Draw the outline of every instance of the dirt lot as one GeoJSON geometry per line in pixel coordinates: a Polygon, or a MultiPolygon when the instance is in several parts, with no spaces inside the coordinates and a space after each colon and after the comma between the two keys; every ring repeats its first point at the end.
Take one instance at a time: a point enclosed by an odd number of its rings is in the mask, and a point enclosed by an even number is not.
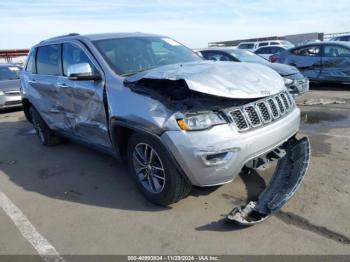
{"type": "MultiPolygon", "coordinates": [[[[301,106],[303,112],[302,133],[310,137],[312,145],[312,162],[307,176],[299,192],[275,215],[267,221],[259,225],[243,229],[224,222],[223,215],[227,213],[235,206],[255,197],[265,187],[269,177],[269,172],[239,178],[232,183],[213,189],[194,189],[189,197],[168,208],[161,208],[148,203],[138,191],[131,180],[126,166],[103,154],[70,142],[51,148],[41,146],[34,135],[32,127],[25,119],[22,111],[13,111],[0,114],[0,190],[20,209],[36,230],[50,242],[60,254],[264,254],[350,254],[350,98],[350,87],[327,88],[319,86],[298,102],[309,100],[332,99],[345,101],[345,104],[337,104],[301,106]]],[[[0,254],[37,254],[31,245],[21,234],[18,228],[0,207],[0,254]]]]}

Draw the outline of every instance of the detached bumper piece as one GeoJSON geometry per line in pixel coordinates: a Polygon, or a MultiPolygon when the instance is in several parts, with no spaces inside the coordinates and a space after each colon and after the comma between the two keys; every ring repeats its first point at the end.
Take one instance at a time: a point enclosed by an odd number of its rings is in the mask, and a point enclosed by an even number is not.
{"type": "Polygon", "coordinates": [[[286,153],[286,154],[283,158],[279,160],[278,164],[269,184],[263,192],[259,196],[257,201],[252,201],[244,206],[234,208],[227,216],[227,220],[234,223],[245,226],[253,225],[261,222],[270,217],[273,213],[281,208],[295,193],[297,191],[305,176],[310,162],[310,144],[307,136],[298,141],[294,136],[282,146],[286,153]]]}

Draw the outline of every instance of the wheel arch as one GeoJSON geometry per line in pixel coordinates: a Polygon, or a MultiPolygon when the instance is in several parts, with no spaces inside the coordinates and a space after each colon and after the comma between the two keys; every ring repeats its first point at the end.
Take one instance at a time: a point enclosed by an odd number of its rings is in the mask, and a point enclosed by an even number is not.
{"type": "Polygon", "coordinates": [[[112,118],[110,122],[110,132],[112,144],[115,149],[117,158],[121,160],[125,160],[127,155],[128,138],[135,132],[151,137],[157,141],[158,141],[161,146],[165,149],[170,160],[178,171],[186,180],[188,182],[192,184],[191,182],[169,149],[163,143],[160,136],[165,130],[159,129],[151,129],[140,124],[126,120],[117,118],[112,118]]]}
{"type": "Polygon", "coordinates": [[[32,105],[28,99],[27,98],[23,98],[22,101],[22,105],[24,114],[27,120],[31,123],[32,123],[31,115],[30,114],[29,110],[32,105]]]}

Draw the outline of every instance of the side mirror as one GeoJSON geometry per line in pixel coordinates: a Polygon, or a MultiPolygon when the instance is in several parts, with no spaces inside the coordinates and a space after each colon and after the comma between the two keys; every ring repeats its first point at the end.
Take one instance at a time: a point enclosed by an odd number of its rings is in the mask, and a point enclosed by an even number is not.
{"type": "Polygon", "coordinates": [[[74,64],[68,67],[68,71],[67,73],[68,79],[73,80],[96,80],[94,81],[101,79],[101,76],[98,74],[93,72],[92,68],[89,63],[80,63],[78,64],[74,64]]]}

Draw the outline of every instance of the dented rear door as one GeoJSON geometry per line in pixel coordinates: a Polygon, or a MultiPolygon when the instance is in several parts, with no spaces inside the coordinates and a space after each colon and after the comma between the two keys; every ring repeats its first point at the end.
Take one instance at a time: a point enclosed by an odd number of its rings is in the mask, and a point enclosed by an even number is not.
{"type": "Polygon", "coordinates": [[[78,137],[83,141],[106,148],[111,148],[111,143],[109,137],[106,112],[103,100],[104,88],[104,81],[100,80],[96,81],[92,80],[72,80],[68,79],[67,74],[68,66],[79,63],[89,63],[93,69],[98,71],[102,76],[102,72],[98,67],[97,63],[93,59],[86,48],[79,42],[67,42],[62,44],[62,58],[63,76],[59,77],[57,85],[60,91],[60,100],[62,104],[65,117],[65,123],[67,128],[70,133],[78,137]]]}
{"type": "Polygon", "coordinates": [[[60,48],[58,44],[51,44],[38,47],[36,57],[36,74],[31,73],[28,83],[30,87],[31,100],[41,116],[50,127],[52,129],[56,130],[61,129],[65,126],[63,121],[64,117],[59,97],[60,95],[57,86],[57,81],[61,73],[60,62],[61,64],[60,55],[60,48]]]}

